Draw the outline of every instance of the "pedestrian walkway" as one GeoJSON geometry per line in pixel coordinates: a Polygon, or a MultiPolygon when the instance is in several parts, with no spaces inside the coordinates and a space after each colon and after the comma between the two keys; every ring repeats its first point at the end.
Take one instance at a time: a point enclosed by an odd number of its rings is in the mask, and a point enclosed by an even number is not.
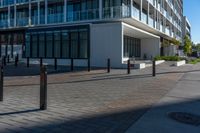
{"type": "MultiPolygon", "coordinates": [[[[172,112],[182,112],[191,114],[197,116],[195,119],[198,119],[198,125],[200,125],[200,75],[200,71],[192,71],[188,73],[185,73],[183,77],[179,80],[175,87],[170,91],[161,99],[159,101],[156,105],[154,105],[152,109],[148,111],[135,123],[128,129],[126,133],[199,133],[200,131],[200,127],[195,125],[182,123],[179,122],[170,118],[169,115],[172,112]]],[[[200,65],[196,65],[196,69],[199,68],[200,65]]]]}
{"type": "MultiPolygon", "coordinates": [[[[19,76],[20,75],[14,76],[9,75],[5,77],[4,92],[4,101],[0,103],[0,133],[11,133],[15,132],[26,133],[42,133],[40,132],[56,133],[123,133],[147,111],[173,88],[185,73],[189,71],[198,70],[199,66],[194,67],[194,68],[188,65],[177,68],[175,67],[170,67],[170,63],[164,63],[164,64],[157,66],[157,77],[151,77],[152,69],[148,68],[141,70],[132,70],[130,75],[127,75],[126,70],[112,69],[109,74],[104,70],[94,70],[90,72],[84,71],[77,72],[53,73],[48,76],[48,108],[44,111],[39,110],[39,74],[34,74],[30,76],[25,75],[19,76]]],[[[15,68],[10,67],[5,69],[13,69],[12,72],[18,72],[18,70],[23,70],[23,68],[15,68]]],[[[24,71],[20,71],[29,73],[29,68],[24,71]]],[[[31,71],[34,68],[30,68],[31,71]]]]}

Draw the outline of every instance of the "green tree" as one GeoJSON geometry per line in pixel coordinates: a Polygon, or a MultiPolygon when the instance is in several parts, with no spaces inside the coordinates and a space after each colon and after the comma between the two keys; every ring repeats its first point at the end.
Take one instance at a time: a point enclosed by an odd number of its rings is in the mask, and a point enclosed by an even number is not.
{"type": "Polygon", "coordinates": [[[174,38],[170,41],[170,42],[175,45],[178,46],[182,43],[174,38]]]}
{"type": "Polygon", "coordinates": [[[196,51],[200,52],[200,43],[199,43],[195,45],[195,47],[196,51]]]}
{"type": "Polygon", "coordinates": [[[192,43],[189,37],[187,36],[185,36],[184,39],[184,49],[183,47],[184,52],[186,55],[190,55],[192,52],[192,43]]]}

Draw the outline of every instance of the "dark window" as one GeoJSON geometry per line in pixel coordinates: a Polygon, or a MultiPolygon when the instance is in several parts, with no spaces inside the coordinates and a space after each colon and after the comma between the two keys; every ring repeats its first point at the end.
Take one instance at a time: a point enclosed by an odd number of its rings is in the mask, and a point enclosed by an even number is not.
{"type": "Polygon", "coordinates": [[[28,34],[30,33],[26,34],[26,46],[25,44],[26,48],[25,47],[26,50],[26,57],[30,57],[30,34],[28,34]]]}
{"type": "Polygon", "coordinates": [[[78,32],[77,31],[73,31],[72,33],[71,31],[71,58],[78,58],[78,32]]]}
{"type": "Polygon", "coordinates": [[[32,57],[38,57],[38,40],[37,33],[33,33],[32,36],[32,57]]]}
{"type": "Polygon", "coordinates": [[[43,57],[44,59],[45,55],[45,33],[39,33],[39,57],[43,57]]]}
{"type": "Polygon", "coordinates": [[[135,38],[126,36],[124,36],[124,57],[140,57],[141,55],[140,56],[141,52],[141,43],[140,39],[135,38]]]}
{"type": "Polygon", "coordinates": [[[69,54],[69,48],[70,50],[69,45],[70,42],[69,37],[69,33],[67,31],[63,31],[62,34],[62,58],[69,58],[70,57],[69,54]]]}
{"type": "Polygon", "coordinates": [[[54,34],[54,55],[56,58],[60,58],[61,54],[61,50],[60,52],[61,48],[61,42],[60,38],[61,40],[61,35],[60,31],[56,31],[54,34]]]}
{"type": "Polygon", "coordinates": [[[87,58],[88,56],[88,35],[87,31],[81,31],[80,34],[80,54],[79,52],[80,58],[87,58]]]}
{"type": "Polygon", "coordinates": [[[73,29],[55,30],[49,31],[31,32],[27,32],[26,35],[26,48],[25,46],[26,57],[38,58],[42,57],[43,58],[65,58],[84,59],[88,58],[89,40],[88,41],[89,35],[88,31],[85,27],[84,29],[75,28],[73,29]]]}
{"type": "Polygon", "coordinates": [[[53,56],[53,32],[47,32],[46,35],[47,44],[46,49],[46,57],[48,58],[52,58],[53,56]]]}

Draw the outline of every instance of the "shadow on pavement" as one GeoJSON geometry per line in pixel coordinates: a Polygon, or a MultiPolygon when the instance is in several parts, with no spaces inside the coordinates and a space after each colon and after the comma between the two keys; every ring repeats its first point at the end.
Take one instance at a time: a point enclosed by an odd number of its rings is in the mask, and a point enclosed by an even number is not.
{"type": "Polygon", "coordinates": [[[17,114],[21,114],[33,112],[41,111],[43,110],[37,109],[31,109],[33,110],[28,110],[22,111],[12,112],[0,113],[0,116],[10,115],[17,114]]]}
{"type": "MultiPolygon", "coordinates": [[[[89,116],[83,116],[79,118],[74,119],[70,119],[66,117],[55,119],[52,123],[46,122],[44,117],[42,124],[38,124],[27,128],[23,127],[21,130],[13,128],[12,130],[16,132],[24,133],[31,132],[29,131],[36,133],[40,132],[49,133],[56,133],[60,131],[68,133],[79,133],[77,132],[86,133],[124,133],[129,127],[135,123],[142,117],[144,113],[151,109],[151,106],[147,106],[149,107],[131,108],[121,109],[115,108],[108,110],[107,113],[101,113],[89,116]]],[[[157,106],[154,106],[153,111],[153,115],[149,117],[142,127],[140,127],[141,131],[146,129],[146,133],[158,133],[164,126],[162,133],[166,133],[170,131],[175,133],[174,128],[179,132],[182,132],[184,128],[194,129],[197,128],[196,126],[178,122],[168,117],[168,114],[172,112],[185,112],[193,114],[199,113],[199,109],[198,105],[200,104],[200,99],[194,99],[196,100],[185,101],[183,102],[169,103],[157,106]],[[178,129],[174,126],[180,127],[178,129]],[[166,130],[166,126],[168,127],[166,130]],[[147,130],[152,129],[154,130],[147,130]]],[[[38,109],[34,110],[30,110],[18,112],[13,112],[1,114],[0,116],[5,115],[15,114],[28,113],[32,112],[39,111],[38,109]]],[[[0,132],[4,132],[4,131],[0,129],[0,132]]],[[[51,111],[49,110],[43,112],[47,112],[51,111]]],[[[139,132],[142,133],[144,132],[139,132]]]]}

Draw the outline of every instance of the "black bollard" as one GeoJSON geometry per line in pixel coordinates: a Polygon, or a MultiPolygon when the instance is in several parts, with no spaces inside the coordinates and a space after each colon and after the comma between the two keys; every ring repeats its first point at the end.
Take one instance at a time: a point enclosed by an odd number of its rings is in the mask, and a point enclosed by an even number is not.
{"type": "Polygon", "coordinates": [[[107,73],[110,73],[111,66],[110,63],[110,59],[108,57],[107,62],[107,73]]]}
{"type": "Polygon", "coordinates": [[[27,57],[27,67],[29,67],[30,66],[29,57],[27,57]]]}
{"type": "Polygon", "coordinates": [[[91,71],[90,60],[89,58],[88,60],[88,72],[90,72],[91,71]]]}
{"type": "Polygon", "coordinates": [[[1,66],[0,69],[0,101],[3,101],[3,66],[1,66]]]}
{"type": "Polygon", "coordinates": [[[19,66],[18,65],[18,59],[17,58],[19,57],[15,56],[15,67],[19,66]]]}
{"type": "Polygon", "coordinates": [[[54,63],[54,69],[57,70],[57,58],[55,58],[54,63]]]}
{"type": "Polygon", "coordinates": [[[6,60],[6,56],[3,57],[3,63],[5,67],[7,65],[6,60]]]}
{"type": "Polygon", "coordinates": [[[75,70],[74,69],[74,61],[75,60],[71,59],[71,71],[75,70]]]}
{"type": "Polygon", "coordinates": [[[40,109],[42,110],[46,110],[47,108],[47,73],[46,66],[42,66],[40,72],[40,109]]]}
{"type": "Polygon", "coordinates": [[[16,55],[17,65],[19,61],[19,54],[16,55]]]}
{"type": "Polygon", "coordinates": [[[8,54],[7,59],[7,63],[10,63],[10,56],[8,54]]]}
{"type": "Polygon", "coordinates": [[[44,59],[40,58],[40,67],[44,66],[43,65],[43,60],[44,59]]]}
{"type": "Polygon", "coordinates": [[[128,60],[127,63],[127,74],[131,74],[130,68],[131,68],[130,60],[128,60]]]}
{"type": "Polygon", "coordinates": [[[3,68],[4,64],[4,60],[2,56],[1,58],[1,62],[0,66],[2,66],[3,68]]]}
{"type": "Polygon", "coordinates": [[[155,77],[156,75],[156,61],[154,59],[152,62],[152,76],[155,77]]]}

